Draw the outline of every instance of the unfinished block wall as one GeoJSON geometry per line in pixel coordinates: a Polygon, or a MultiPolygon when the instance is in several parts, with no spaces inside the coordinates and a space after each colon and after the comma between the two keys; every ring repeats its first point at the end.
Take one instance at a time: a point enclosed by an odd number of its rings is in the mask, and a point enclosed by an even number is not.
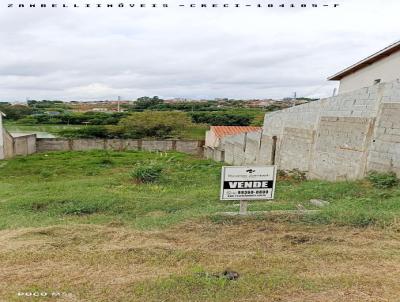
{"type": "Polygon", "coordinates": [[[335,180],[357,179],[365,174],[368,146],[371,139],[374,120],[370,118],[344,117],[322,117],[320,121],[318,129],[315,136],[315,141],[309,162],[309,169],[303,169],[303,171],[308,171],[311,178],[335,180]]]}
{"type": "Polygon", "coordinates": [[[283,167],[288,170],[298,169],[302,171],[309,171],[309,160],[313,146],[314,141],[314,137],[315,131],[310,129],[289,128],[285,127],[280,146],[278,161],[276,162],[278,166],[283,167]]]}
{"type": "Polygon", "coordinates": [[[381,109],[377,119],[373,137],[368,156],[368,170],[385,171],[393,171],[400,175],[400,101],[393,103],[382,103],[381,109]]]}
{"type": "Polygon", "coordinates": [[[220,151],[225,153],[225,162],[237,165],[265,165],[276,164],[280,169],[287,170],[298,169],[307,173],[309,177],[330,180],[346,180],[363,178],[369,170],[388,171],[395,171],[400,177],[400,81],[389,83],[384,83],[337,96],[271,113],[266,114],[262,132],[250,133],[226,137],[220,151]]]}

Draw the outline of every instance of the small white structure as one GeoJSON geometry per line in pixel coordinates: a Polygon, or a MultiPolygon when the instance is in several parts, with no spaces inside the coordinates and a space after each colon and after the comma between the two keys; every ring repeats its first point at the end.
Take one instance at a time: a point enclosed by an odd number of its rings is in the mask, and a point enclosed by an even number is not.
{"type": "Polygon", "coordinates": [[[360,89],[384,82],[391,82],[400,79],[400,41],[395,43],[357,63],[330,77],[328,80],[335,81],[340,81],[340,85],[339,92],[340,94],[360,89]]]}
{"type": "Polygon", "coordinates": [[[3,160],[5,156],[4,153],[4,137],[2,123],[2,119],[5,114],[0,111],[0,161],[2,158],[3,160]]]}

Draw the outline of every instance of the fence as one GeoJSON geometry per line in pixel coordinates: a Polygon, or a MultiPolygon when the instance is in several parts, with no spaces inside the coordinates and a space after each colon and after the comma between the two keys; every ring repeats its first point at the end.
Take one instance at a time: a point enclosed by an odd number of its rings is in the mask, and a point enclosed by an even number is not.
{"type": "Polygon", "coordinates": [[[74,151],[97,150],[105,150],[124,151],[133,150],[156,151],[176,151],[201,156],[203,155],[203,151],[204,141],[200,140],[144,140],[122,139],[74,139],[52,138],[36,138],[36,152],[59,151],[74,151]]]}

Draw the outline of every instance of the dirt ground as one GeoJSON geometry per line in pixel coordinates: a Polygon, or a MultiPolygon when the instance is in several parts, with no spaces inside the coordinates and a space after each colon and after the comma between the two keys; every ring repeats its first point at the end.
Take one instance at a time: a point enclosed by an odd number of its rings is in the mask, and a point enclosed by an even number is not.
{"type": "Polygon", "coordinates": [[[116,224],[106,226],[90,225],[73,225],[0,231],[0,301],[372,301],[400,301],[400,233],[394,228],[387,230],[369,228],[365,229],[331,226],[309,226],[301,224],[257,221],[239,221],[232,223],[217,223],[206,220],[185,223],[162,231],[138,231],[116,224]],[[240,273],[237,281],[226,280],[220,273],[227,269],[240,273]],[[17,295],[35,293],[62,293],[57,297],[43,297],[37,298],[17,295]]]}

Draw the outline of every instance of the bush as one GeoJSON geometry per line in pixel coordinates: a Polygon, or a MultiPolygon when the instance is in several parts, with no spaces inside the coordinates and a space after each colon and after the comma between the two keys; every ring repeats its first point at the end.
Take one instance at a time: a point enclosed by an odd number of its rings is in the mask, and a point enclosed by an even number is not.
{"type": "Polygon", "coordinates": [[[153,163],[145,166],[139,166],[134,170],[131,172],[130,176],[136,180],[137,182],[144,183],[152,183],[157,182],[161,179],[163,168],[159,165],[153,163]]]}
{"type": "Polygon", "coordinates": [[[397,177],[396,173],[392,172],[382,173],[376,171],[372,171],[368,173],[367,179],[372,183],[374,187],[379,188],[390,188],[395,186],[399,184],[399,180],[397,177]]]}
{"type": "Polygon", "coordinates": [[[191,113],[192,122],[197,123],[208,124],[214,126],[249,126],[251,123],[254,117],[249,114],[245,113],[239,113],[217,112],[195,112],[191,113]]]}
{"type": "Polygon", "coordinates": [[[294,170],[278,170],[278,174],[277,174],[280,180],[285,180],[299,182],[305,181],[307,180],[306,173],[297,169],[292,169],[294,170]]]}
{"type": "Polygon", "coordinates": [[[60,113],[59,115],[55,116],[47,114],[41,112],[18,120],[20,124],[28,123],[29,125],[33,120],[37,124],[62,124],[81,125],[85,123],[92,125],[116,125],[122,118],[127,116],[127,113],[120,113],[116,112],[114,113],[96,112],[74,113],[60,113]]]}
{"type": "Polygon", "coordinates": [[[75,129],[68,129],[60,131],[59,134],[60,135],[64,137],[71,138],[112,138],[109,133],[106,127],[102,126],[86,126],[81,128],[75,129]]]}
{"type": "Polygon", "coordinates": [[[33,110],[30,108],[24,105],[12,105],[6,106],[2,105],[4,106],[0,106],[0,111],[1,111],[6,114],[8,120],[17,120],[25,117],[33,113],[33,110]]]}
{"type": "Polygon", "coordinates": [[[177,134],[179,134],[183,129],[192,125],[189,117],[186,113],[180,112],[168,112],[147,111],[143,112],[138,112],[134,113],[130,116],[123,119],[119,122],[118,126],[113,127],[109,127],[110,134],[118,137],[138,139],[148,137],[159,138],[163,139],[172,137],[177,134]]]}

